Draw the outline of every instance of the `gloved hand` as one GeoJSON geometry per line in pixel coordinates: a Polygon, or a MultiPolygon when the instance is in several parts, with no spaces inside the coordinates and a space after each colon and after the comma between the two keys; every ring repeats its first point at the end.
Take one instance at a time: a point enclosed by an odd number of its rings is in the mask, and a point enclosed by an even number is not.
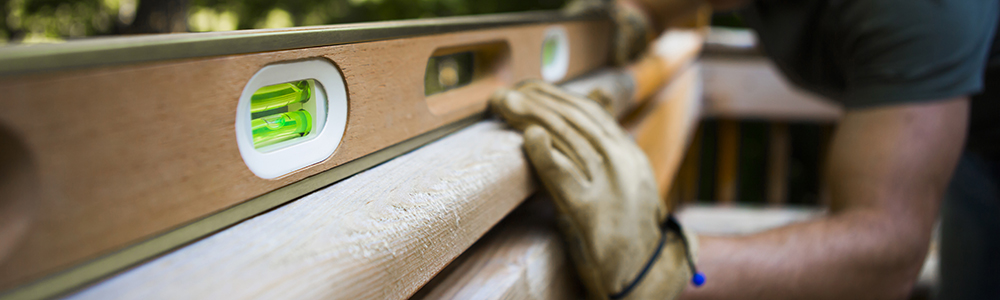
{"type": "Polygon", "coordinates": [[[608,15],[613,22],[612,46],[610,58],[613,64],[622,66],[635,59],[646,49],[650,41],[654,39],[658,33],[654,29],[650,19],[643,13],[639,7],[622,1],[606,0],[575,0],[566,5],[565,10],[570,14],[579,14],[595,12],[608,15]]]}
{"type": "MultiPolygon", "coordinates": [[[[552,196],[560,213],[559,224],[568,241],[570,254],[576,263],[579,274],[593,299],[674,299],[692,277],[693,267],[685,254],[693,254],[694,248],[686,250],[676,223],[659,197],[652,170],[645,155],[618,124],[613,117],[594,101],[568,93],[554,86],[538,81],[528,81],[519,85],[516,90],[499,90],[490,101],[491,108],[515,128],[524,131],[526,153],[539,178],[552,196]]],[[[694,246],[693,235],[688,235],[687,245],[694,246]]]]}
{"type": "Polygon", "coordinates": [[[622,66],[638,58],[647,47],[650,42],[658,36],[666,28],[666,24],[673,19],[694,13],[696,9],[704,4],[704,0],[575,0],[566,5],[565,11],[570,14],[598,13],[607,14],[613,22],[613,30],[611,56],[611,62],[618,66],[622,66]]]}

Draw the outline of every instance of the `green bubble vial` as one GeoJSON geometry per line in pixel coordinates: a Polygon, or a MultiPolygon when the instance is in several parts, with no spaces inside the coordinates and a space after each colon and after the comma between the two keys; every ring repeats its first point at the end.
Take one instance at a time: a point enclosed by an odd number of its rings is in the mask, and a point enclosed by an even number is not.
{"type": "Polygon", "coordinates": [[[306,107],[312,97],[314,84],[310,79],[270,85],[262,87],[252,94],[250,104],[252,140],[254,148],[258,149],[303,137],[309,134],[313,126],[313,117],[306,107]]]}
{"type": "Polygon", "coordinates": [[[284,83],[266,86],[260,88],[251,96],[251,113],[255,113],[274,109],[290,105],[291,104],[309,101],[311,94],[310,82],[303,80],[303,81],[284,83]]]}
{"type": "Polygon", "coordinates": [[[307,135],[312,130],[312,119],[309,113],[303,110],[293,112],[281,113],[251,120],[253,141],[254,145],[257,149],[307,135]]]}
{"type": "Polygon", "coordinates": [[[542,66],[547,66],[552,65],[555,61],[556,53],[559,45],[559,41],[555,38],[548,38],[543,41],[542,62],[542,66]]]}

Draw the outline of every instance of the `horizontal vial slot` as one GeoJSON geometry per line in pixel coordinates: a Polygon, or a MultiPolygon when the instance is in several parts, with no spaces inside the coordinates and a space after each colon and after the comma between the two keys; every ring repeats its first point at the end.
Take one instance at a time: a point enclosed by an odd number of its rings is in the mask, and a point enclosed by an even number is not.
{"type": "Polygon", "coordinates": [[[509,70],[510,50],[509,45],[503,41],[476,44],[446,47],[439,48],[432,53],[427,61],[424,77],[424,92],[427,103],[432,113],[440,115],[444,114],[473,105],[482,104],[494,88],[504,86],[509,78],[505,78],[505,70],[509,70]]]}
{"type": "Polygon", "coordinates": [[[425,95],[431,95],[467,85],[472,82],[476,68],[476,52],[467,51],[458,53],[446,55],[431,57],[428,61],[425,74],[425,95]]]}

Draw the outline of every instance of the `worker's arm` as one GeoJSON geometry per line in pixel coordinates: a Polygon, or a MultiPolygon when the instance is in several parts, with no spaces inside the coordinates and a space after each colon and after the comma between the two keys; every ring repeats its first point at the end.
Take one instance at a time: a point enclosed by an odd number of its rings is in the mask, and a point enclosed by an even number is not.
{"type": "Polygon", "coordinates": [[[656,32],[664,31],[666,22],[680,16],[691,14],[702,5],[707,3],[716,11],[725,11],[740,8],[749,4],[753,0],[617,0],[622,4],[636,7],[645,14],[646,18],[650,21],[652,29],[656,32]]]}
{"type": "Polygon", "coordinates": [[[646,49],[649,42],[661,34],[671,22],[683,24],[683,20],[696,21],[690,18],[699,16],[698,10],[710,6],[715,10],[724,10],[733,9],[745,6],[753,0],[616,0],[609,2],[594,0],[574,0],[567,7],[567,11],[574,12],[587,11],[594,8],[609,12],[614,24],[611,52],[611,60],[613,64],[621,66],[636,59],[646,49]],[[611,2],[613,6],[607,6],[611,2]]]}
{"type": "Polygon", "coordinates": [[[820,219],[743,237],[701,237],[699,265],[709,282],[699,289],[686,289],[681,299],[899,299],[909,294],[925,258],[933,225],[944,193],[963,146],[967,124],[968,102],[966,98],[851,111],[846,113],[835,134],[828,159],[826,177],[830,188],[832,204],[828,215],[820,219]]]}

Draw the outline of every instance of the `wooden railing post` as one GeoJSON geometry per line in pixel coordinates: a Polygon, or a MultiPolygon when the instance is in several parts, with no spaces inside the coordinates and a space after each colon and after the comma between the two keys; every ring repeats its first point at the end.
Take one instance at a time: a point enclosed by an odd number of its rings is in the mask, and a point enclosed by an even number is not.
{"type": "Polygon", "coordinates": [[[716,197],[718,202],[722,204],[729,204],[734,203],[737,199],[737,187],[739,160],[739,121],[731,119],[720,119],[718,124],[718,152],[717,161],[718,167],[716,181],[716,197]]]}
{"type": "Polygon", "coordinates": [[[787,202],[788,166],[790,151],[790,144],[788,127],[786,123],[779,122],[775,122],[770,125],[770,132],[768,154],[767,185],[767,202],[772,205],[779,205],[787,202]]]}

